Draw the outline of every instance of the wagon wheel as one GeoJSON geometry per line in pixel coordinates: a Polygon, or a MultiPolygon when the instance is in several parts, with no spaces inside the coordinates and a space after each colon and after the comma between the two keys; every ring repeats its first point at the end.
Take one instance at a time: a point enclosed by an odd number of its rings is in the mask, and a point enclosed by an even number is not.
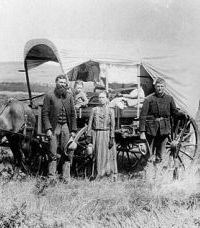
{"type": "Polygon", "coordinates": [[[94,160],[93,155],[88,155],[87,152],[87,145],[88,145],[86,140],[87,138],[87,126],[85,126],[78,132],[74,140],[77,144],[77,148],[74,153],[74,157],[73,161],[72,170],[73,168],[76,176],[80,176],[89,177],[89,178],[93,175],[94,171],[94,160]],[[93,172],[92,170],[93,168],[93,172]]]}
{"type": "Polygon", "coordinates": [[[197,149],[199,137],[198,129],[196,124],[194,120],[191,118],[186,118],[183,120],[177,120],[173,121],[172,127],[172,131],[167,143],[166,144],[167,155],[169,156],[168,162],[167,166],[172,168],[173,172],[173,176],[175,180],[176,179],[180,176],[180,171],[183,170],[187,170],[190,168],[194,161],[197,156],[197,149]]]}
{"type": "MultiPolygon", "coordinates": [[[[143,165],[144,166],[148,159],[149,151],[148,153],[148,148],[146,145],[146,141],[140,140],[139,136],[135,135],[125,137],[122,133],[121,137],[116,135],[117,153],[117,159],[119,168],[126,169],[124,170],[131,171],[138,171],[138,169],[142,169],[143,165]]],[[[131,127],[127,127],[130,128],[131,131],[131,127]]]]}
{"type": "Polygon", "coordinates": [[[133,170],[141,163],[142,159],[142,155],[138,149],[137,150],[137,145],[130,143],[125,144],[117,143],[117,159],[119,167],[121,166],[122,169],[131,170],[129,171],[133,170]]]}

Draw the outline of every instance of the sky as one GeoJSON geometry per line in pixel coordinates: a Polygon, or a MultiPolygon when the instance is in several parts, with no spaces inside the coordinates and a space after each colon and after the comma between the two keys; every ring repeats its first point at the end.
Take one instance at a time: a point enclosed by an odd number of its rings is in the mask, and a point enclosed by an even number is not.
{"type": "Polygon", "coordinates": [[[1,30],[0,37],[0,61],[23,61],[23,51],[25,43],[30,39],[35,38],[50,38],[52,37],[62,39],[85,38],[107,40],[119,40],[155,42],[160,43],[190,45],[198,44],[200,39],[200,0],[105,0],[14,0],[0,0],[0,26],[1,30]]]}
{"type": "MultiPolygon", "coordinates": [[[[182,82],[182,76],[184,83],[190,85],[191,91],[183,96],[188,96],[188,103],[192,103],[195,99],[195,108],[200,96],[199,87],[198,88],[200,71],[199,65],[200,53],[200,0],[0,0],[0,63],[4,61],[23,61],[24,46],[28,40],[36,38],[59,39],[66,40],[85,39],[104,40],[119,41],[126,41],[138,44],[143,47],[158,48],[158,52],[162,57],[162,46],[166,47],[170,51],[174,46],[178,50],[190,50],[190,52],[185,52],[180,64],[181,70],[179,68],[179,62],[171,62],[168,66],[167,71],[174,69],[172,77],[176,79],[178,71],[180,78],[179,82],[182,82]],[[190,48],[192,48],[196,51],[192,53],[190,48]]],[[[8,73],[2,73],[5,68],[5,64],[0,64],[0,79],[4,80],[1,75],[5,75],[7,81],[8,73]],[[1,73],[1,65],[3,69],[1,73]]],[[[9,72],[16,75],[16,72],[8,67],[9,72]]],[[[18,72],[20,78],[24,77],[23,73],[18,72]]],[[[180,58],[183,52],[178,52],[180,58]]],[[[17,75],[15,80],[18,81],[17,75]]],[[[162,72],[164,70],[159,68],[162,72]]]]}

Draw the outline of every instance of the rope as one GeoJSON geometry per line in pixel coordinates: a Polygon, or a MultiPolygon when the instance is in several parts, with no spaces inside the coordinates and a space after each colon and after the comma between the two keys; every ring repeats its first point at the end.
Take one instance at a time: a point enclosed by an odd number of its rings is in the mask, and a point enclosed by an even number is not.
{"type": "Polygon", "coordinates": [[[33,100],[40,97],[44,96],[45,94],[44,93],[30,98],[19,99],[19,101],[24,101],[33,100]]]}

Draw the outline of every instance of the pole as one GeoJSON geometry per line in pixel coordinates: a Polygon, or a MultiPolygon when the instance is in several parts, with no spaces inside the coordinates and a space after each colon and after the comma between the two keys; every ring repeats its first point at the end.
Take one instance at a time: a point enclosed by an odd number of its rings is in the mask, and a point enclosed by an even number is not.
{"type": "Polygon", "coordinates": [[[107,73],[108,66],[106,64],[106,68],[105,72],[106,70],[105,76],[106,74],[106,91],[108,94],[109,88],[109,84],[108,75],[108,71],[107,73]]]}
{"type": "Polygon", "coordinates": [[[25,59],[24,63],[26,78],[26,79],[28,91],[30,103],[30,107],[32,107],[33,106],[32,97],[30,85],[28,73],[28,69],[27,62],[25,59]]]}
{"type": "Polygon", "coordinates": [[[137,118],[139,118],[140,110],[140,88],[141,90],[140,86],[141,88],[140,83],[140,64],[138,64],[137,67],[137,78],[138,90],[137,105],[137,118]]]}

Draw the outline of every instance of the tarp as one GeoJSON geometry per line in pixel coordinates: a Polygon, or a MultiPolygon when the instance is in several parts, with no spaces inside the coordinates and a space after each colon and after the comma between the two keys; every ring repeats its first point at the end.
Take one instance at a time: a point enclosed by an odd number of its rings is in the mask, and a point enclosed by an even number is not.
{"type": "Polygon", "coordinates": [[[108,82],[117,82],[124,83],[137,82],[138,65],[142,65],[146,71],[151,76],[153,80],[157,77],[163,77],[167,83],[167,90],[174,98],[179,107],[187,111],[190,115],[194,117],[197,111],[200,95],[199,85],[200,81],[199,74],[198,57],[197,59],[196,51],[189,48],[176,47],[150,43],[140,42],[114,41],[107,41],[87,39],[83,39],[79,40],[75,39],[71,40],[38,39],[34,39],[27,42],[24,52],[24,58],[28,64],[28,69],[48,61],[55,61],[59,62],[64,73],[70,72],[74,68],[85,62],[92,61],[99,62],[102,76],[108,77],[108,82]]]}

